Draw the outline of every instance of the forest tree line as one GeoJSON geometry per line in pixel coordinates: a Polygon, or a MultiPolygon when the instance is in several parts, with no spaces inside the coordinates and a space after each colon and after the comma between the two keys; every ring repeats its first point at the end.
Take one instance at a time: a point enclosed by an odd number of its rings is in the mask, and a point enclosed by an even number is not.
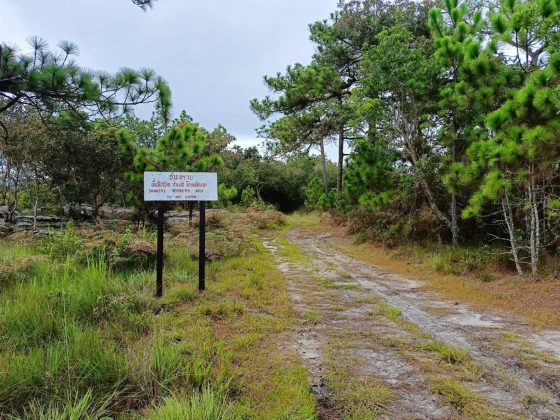
{"type": "Polygon", "coordinates": [[[258,133],[266,140],[266,150],[233,146],[235,139],[223,126],[206,130],[184,112],[176,119],[171,118],[171,91],[165,80],[148,69],[124,69],[114,74],[84,70],[75,61],[77,46],[63,41],[53,51],[41,38],[32,38],[30,51],[22,54],[17,48],[0,43],[0,202],[5,220],[11,222],[18,211],[72,215],[87,206],[87,214],[97,221],[102,206],[133,206],[139,219],[149,217],[150,208],[142,200],[141,176],[145,170],[211,170],[220,173],[220,202],[215,205],[268,203],[288,212],[304,206],[328,211],[348,219],[373,238],[390,243],[407,240],[429,240],[477,246],[492,240],[507,246],[517,273],[538,275],[541,256],[555,254],[558,243],[559,187],[558,177],[560,117],[560,0],[443,0],[345,0],[328,20],[310,24],[310,38],[316,47],[311,63],[290,65],[285,71],[265,78],[271,96],[251,101],[251,108],[264,122],[258,133]],[[143,120],[133,114],[134,105],[153,103],[153,118],[143,120]],[[334,165],[325,157],[329,143],[338,146],[338,161],[334,165]]]}
{"type": "Polygon", "coordinates": [[[243,204],[274,205],[286,212],[302,206],[305,199],[305,187],[315,175],[321,173],[317,158],[302,155],[283,160],[262,156],[255,147],[244,150],[234,144],[235,138],[221,125],[213,129],[204,129],[184,111],[173,120],[171,89],[163,78],[151,70],[125,68],[114,74],[83,69],[75,61],[79,48],[71,42],[62,42],[53,50],[41,37],[30,38],[29,52],[6,44],[0,45],[0,212],[7,223],[14,222],[20,212],[32,214],[36,228],[38,215],[56,215],[73,218],[85,218],[99,222],[103,206],[135,208],[134,218],[142,222],[152,216],[155,209],[143,200],[142,180],[144,170],[181,171],[218,171],[220,180],[220,201],[214,205],[223,207],[233,203],[243,204]],[[134,107],[141,104],[153,104],[154,110],[151,118],[143,119],[134,115],[134,107]]]}
{"type": "MultiPolygon", "coordinates": [[[[387,240],[424,239],[480,244],[493,240],[507,245],[518,275],[527,271],[537,278],[541,256],[555,253],[558,244],[560,129],[560,2],[556,0],[514,0],[480,1],[473,0],[417,1],[352,0],[343,2],[329,20],[310,25],[310,36],[317,50],[309,65],[295,64],[282,73],[264,79],[272,95],[252,102],[252,109],[266,122],[260,131],[275,152],[288,154],[317,149],[324,160],[326,143],[338,144],[337,191],[331,192],[323,175],[323,194],[315,194],[316,203],[356,220],[387,240]]],[[[314,184],[316,192],[322,182],[319,178],[314,184]]]]}

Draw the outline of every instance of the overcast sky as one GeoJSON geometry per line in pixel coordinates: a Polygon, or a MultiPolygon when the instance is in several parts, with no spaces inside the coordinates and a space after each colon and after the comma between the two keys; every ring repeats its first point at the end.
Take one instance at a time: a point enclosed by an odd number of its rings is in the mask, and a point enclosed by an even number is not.
{"type": "Polygon", "coordinates": [[[262,125],[249,109],[249,100],[256,97],[261,98],[268,93],[262,81],[262,76],[284,70],[287,65],[297,62],[307,63],[313,53],[313,47],[308,38],[308,24],[327,18],[336,8],[338,0],[159,0],[151,11],[143,12],[128,0],[0,0],[0,41],[27,48],[26,40],[33,35],[42,36],[53,48],[61,39],[75,42],[80,47],[79,64],[94,69],[114,71],[124,66],[133,68],[148,67],[153,69],[170,83],[173,93],[175,115],[184,109],[205,127],[210,129],[221,123],[238,138],[243,146],[256,143],[255,129],[262,125]]]}

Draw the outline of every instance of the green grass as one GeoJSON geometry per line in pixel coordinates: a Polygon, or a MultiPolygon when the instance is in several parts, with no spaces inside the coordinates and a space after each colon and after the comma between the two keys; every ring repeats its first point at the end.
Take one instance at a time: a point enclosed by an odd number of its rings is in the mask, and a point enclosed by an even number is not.
{"type": "MultiPolygon", "coordinates": [[[[76,260],[58,248],[51,258],[36,256],[40,248],[36,243],[18,244],[0,243],[0,259],[14,256],[33,265],[28,271],[15,267],[15,272],[24,271],[25,275],[11,277],[9,287],[0,288],[0,417],[43,418],[135,418],[147,416],[154,418],[176,418],[173,413],[181,413],[180,418],[234,418],[239,413],[262,413],[263,418],[313,418],[315,411],[314,400],[308,388],[306,374],[299,359],[277,354],[278,334],[284,332],[296,319],[285,289],[285,278],[275,266],[275,261],[262,244],[253,239],[241,256],[225,258],[208,266],[207,275],[208,291],[201,295],[196,288],[197,262],[192,260],[186,247],[168,242],[164,283],[165,297],[159,300],[153,297],[155,278],[153,271],[142,270],[114,272],[102,260],[76,260]]],[[[242,221],[238,229],[247,230],[246,222],[242,221]]]]}
{"type": "Polygon", "coordinates": [[[293,262],[303,263],[304,264],[309,263],[309,257],[302,253],[301,248],[288,240],[283,236],[279,235],[277,238],[277,242],[280,247],[280,254],[288,259],[293,262]]]}
{"type": "Polygon", "coordinates": [[[392,390],[374,379],[363,379],[356,376],[346,369],[341,367],[335,367],[328,372],[327,379],[327,384],[333,395],[334,402],[341,407],[343,407],[344,414],[343,418],[352,419],[373,419],[378,418],[384,414],[386,407],[390,402],[393,396],[392,390]]]}
{"type": "Polygon", "coordinates": [[[465,350],[459,349],[437,341],[432,341],[419,345],[421,349],[426,351],[433,352],[437,353],[441,358],[444,361],[451,364],[464,364],[470,360],[469,352],[465,350]]]}
{"type": "MultiPolygon", "coordinates": [[[[36,404],[40,401],[46,404],[64,398],[68,395],[82,395],[91,394],[91,399],[97,403],[122,390],[133,392],[139,391],[139,384],[135,383],[129,362],[114,345],[105,341],[99,331],[92,329],[79,329],[73,326],[66,331],[64,340],[41,348],[35,348],[26,353],[4,352],[0,357],[0,365],[4,366],[0,376],[0,411],[12,412],[31,403],[36,404]]],[[[123,400],[129,397],[123,392],[118,398],[123,400]]]]}
{"type": "Polygon", "coordinates": [[[315,325],[319,324],[321,321],[321,316],[316,312],[311,310],[307,312],[305,318],[308,323],[315,325]]]}
{"type": "Polygon", "coordinates": [[[236,410],[234,406],[230,404],[225,396],[220,394],[209,388],[205,388],[202,392],[191,395],[182,396],[176,395],[166,398],[158,408],[154,409],[149,418],[155,420],[240,420],[242,417],[236,410]]]}
{"type": "Polygon", "coordinates": [[[509,356],[517,358],[518,360],[526,365],[535,365],[537,361],[548,363],[555,363],[556,359],[552,356],[537,349],[534,344],[531,343],[526,339],[515,333],[505,331],[502,334],[501,338],[494,343],[494,346],[499,350],[509,356]]]}
{"type": "Polygon", "coordinates": [[[92,392],[88,391],[83,396],[75,395],[69,395],[60,401],[48,403],[44,405],[36,401],[32,402],[29,407],[25,409],[22,418],[30,418],[44,420],[58,419],[63,420],[88,419],[103,419],[110,418],[111,409],[109,409],[112,398],[110,394],[106,399],[99,401],[95,401],[92,392]]]}
{"type": "Polygon", "coordinates": [[[521,398],[521,402],[523,403],[526,408],[528,408],[533,405],[545,404],[550,403],[551,399],[550,394],[543,390],[527,389],[523,394],[521,398]]]}
{"type": "Polygon", "coordinates": [[[447,402],[455,407],[460,414],[472,419],[483,419],[496,418],[493,406],[481,396],[467,387],[463,383],[449,378],[440,377],[433,380],[431,384],[432,391],[438,394],[447,402]]]}
{"type": "Polygon", "coordinates": [[[393,321],[398,323],[403,321],[402,314],[402,310],[399,308],[387,306],[383,305],[382,308],[383,314],[389,319],[393,321]]]}

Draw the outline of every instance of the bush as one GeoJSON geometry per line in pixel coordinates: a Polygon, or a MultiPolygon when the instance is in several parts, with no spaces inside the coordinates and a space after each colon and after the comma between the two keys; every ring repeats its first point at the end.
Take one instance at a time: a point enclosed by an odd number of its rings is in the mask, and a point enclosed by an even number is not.
{"type": "Polygon", "coordinates": [[[224,184],[219,184],[218,189],[218,193],[219,199],[215,204],[214,202],[215,207],[224,208],[228,207],[232,202],[238,195],[238,190],[234,187],[229,188],[224,184]]]}
{"type": "Polygon", "coordinates": [[[242,191],[241,198],[241,205],[246,207],[250,206],[256,202],[256,194],[253,188],[251,187],[247,187],[242,191]]]}
{"type": "Polygon", "coordinates": [[[44,262],[44,258],[37,256],[20,256],[22,257],[6,258],[0,259],[0,291],[19,282],[28,281],[35,275],[39,265],[44,262]]]}
{"type": "Polygon", "coordinates": [[[255,205],[252,206],[247,209],[247,215],[250,221],[256,225],[260,229],[268,229],[277,226],[283,226],[286,222],[286,218],[284,214],[276,210],[272,209],[262,209],[255,205]]]}
{"type": "MultiPolygon", "coordinates": [[[[206,220],[207,227],[206,242],[206,256],[208,260],[214,261],[232,257],[245,255],[252,251],[254,247],[254,242],[252,239],[251,227],[245,213],[231,213],[223,211],[208,214],[206,220]]],[[[185,224],[174,226],[175,233],[179,233],[172,240],[172,244],[179,245],[179,247],[169,247],[171,260],[173,259],[173,254],[178,250],[185,249],[192,260],[198,260],[199,256],[198,252],[199,248],[198,221],[192,227],[185,224]]]]}
{"type": "Polygon", "coordinates": [[[376,242],[380,242],[389,247],[393,247],[403,242],[413,240],[417,240],[438,241],[438,225],[429,209],[421,210],[410,215],[407,219],[403,219],[399,210],[390,208],[384,209],[372,209],[366,206],[357,206],[348,213],[348,229],[350,234],[359,234],[361,243],[367,240],[376,242]]]}
{"type": "Polygon", "coordinates": [[[54,259],[63,261],[69,257],[75,257],[81,250],[83,246],[82,242],[75,232],[74,222],[69,221],[66,225],[63,235],[58,234],[53,231],[50,232],[48,236],[41,245],[42,252],[54,259]]]}
{"type": "Polygon", "coordinates": [[[315,176],[308,185],[305,192],[306,199],[305,202],[305,207],[310,210],[314,210],[318,208],[318,204],[321,198],[324,194],[324,188],[323,183],[321,179],[315,176]]]}
{"type": "Polygon", "coordinates": [[[89,260],[98,261],[103,261],[111,272],[115,272],[149,270],[155,267],[157,256],[157,251],[155,246],[150,242],[140,237],[140,235],[134,235],[131,229],[127,229],[119,235],[112,232],[99,232],[93,237],[86,238],[86,242],[83,250],[80,254],[80,261],[86,264],[89,260]]]}
{"type": "Polygon", "coordinates": [[[486,247],[478,248],[443,246],[439,246],[426,251],[431,255],[427,258],[427,263],[433,270],[443,274],[464,275],[473,275],[485,281],[490,281],[493,277],[489,274],[489,270],[498,268],[501,259],[499,250],[486,247]]]}

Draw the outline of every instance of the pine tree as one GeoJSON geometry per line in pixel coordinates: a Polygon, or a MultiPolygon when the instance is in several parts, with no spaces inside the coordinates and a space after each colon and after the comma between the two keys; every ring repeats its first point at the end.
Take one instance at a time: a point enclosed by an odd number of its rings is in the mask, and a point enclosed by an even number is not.
{"type": "MultiPolygon", "coordinates": [[[[206,144],[206,132],[194,122],[184,121],[180,119],[169,131],[158,140],[154,148],[139,147],[131,133],[123,129],[119,130],[115,133],[122,154],[129,156],[132,162],[131,167],[124,175],[127,180],[137,187],[129,193],[128,201],[136,206],[141,212],[146,209],[142,197],[142,184],[145,171],[205,171],[221,166],[224,162],[220,155],[213,153],[207,153],[206,144]]],[[[189,209],[192,216],[192,205],[189,209]]]]}
{"type": "MultiPolygon", "coordinates": [[[[326,170],[325,140],[335,136],[343,137],[344,126],[348,118],[348,110],[343,99],[349,94],[352,83],[344,82],[336,68],[329,66],[324,66],[314,62],[306,67],[300,64],[288,67],[285,75],[279,74],[274,77],[265,77],[265,81],[272,93],[281,94],[278,98],[267,97],[260,101],[255,99],[251,103],[252,110],[262,119],[266,120],[277,114],[283,115],[277,120],[271,122],[261,130],[261,135],[271,140],[277,140],[273,145],[273,151],[282,153],[307,152],[314,147],[320,148],[324,168],[323,175],[324,188],[328,189],[328,182],[326,170]]],[[[341,187],[342,166],[344,157],[339,155],[339,173],[338,178],[339,192],[341,187]]]]}
{"type": "Polygon", "coordinates": [[[60,42],[59,47],[60,51],[51,51],[43,39],[35,37],[31,39],[32,52],[28,54],[19,54],[16,48],[0,43],[0,125],[4,135],[9,135],[2,120],[2,114],[17,105],[33,108],[44,118],[56,113],[71,112],[77,117],[86,118],[98,117],[112,118],[128,111],[131,106],[144,103],[156,103],[163,114],[167,119],[171,104],[171,92],[166,82],[149,69],[135,70],[125,68],[113,75],[103,72],[93,72],[80,68],[73,59],[78,52],[77,46],[69,42],[60,42]]]}
{"type": "Polygon", "coordinates": [[[453,237],[453,243],[457,245],[459,238],[459,202],[461,185],[459,176],[468,146],[482,135],[485,115],[498,107],[502,100],[510,75],[496,54],[496,42],[487,42],[485,34],[488,25],[484,16],[487,11],[480,8],[471,11],[467,2],[455,0],[445,0],[443,12],[439,9],[431,10],[429,23],[435,40],[436,56],[444,71],[444,77],[440,86],[439,99],[438,123],[441,127],[439,131],[439,143],[444,147],[446,159],[444,163],[446,173],[444,181],[450,193],[450,227],[453,237]]]}
{"type": "Polygon", "coordinates": [[[512,97],[486,119],[491,133],[470,147],[468,154],[471,161],[463,176],[467,178],[483,177],[483,182],[470,200],[469,206],[464,213],[466,217],[481,214],[486,201],[501,202],[502,216],[508,232],[511,251],[519,274],[523,274],[520,251],[526,251],[529,256],[532,276],[537,279],[539,258],[547,239],[547,234],[550,224],[548,206],[555,196],[555,182],[560,154],[557,135],[560,131],[560,54],[549,30],[554,21],[558,22],[558,3],[547,1],[519,1],[507,0],[492,18],[493,26],[498,40],[516,49],[511,63],[527,76],[522,86],[510,92],[512,97]]]}
{"type": "Polygon", "coordinates": [[[133,4],[137,5],[138,6],[144,10],[148,10],[147,9],[152,7],[156,0],[132,0],[133,4]]]}

